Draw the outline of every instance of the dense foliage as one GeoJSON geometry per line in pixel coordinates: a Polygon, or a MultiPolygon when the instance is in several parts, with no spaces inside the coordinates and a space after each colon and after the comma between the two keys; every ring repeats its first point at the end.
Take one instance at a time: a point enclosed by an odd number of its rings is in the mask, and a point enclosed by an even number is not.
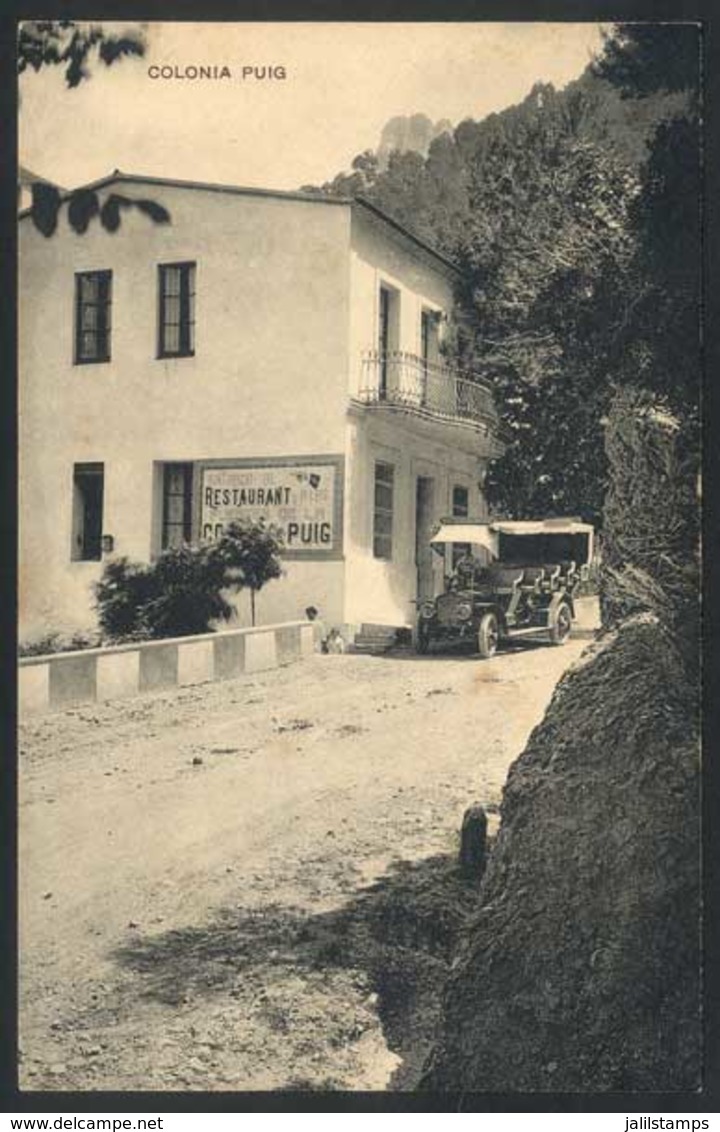
{"type": "Polygon", "coordinates": [[[232,523],[217,541],[167,549],[150,565],[132,563],[126,558],[111,559],[106,563],[101,580],[96,584],[95,593],[101,631],[111,640],[129,640],[183,636],[212,631],[213,622],[229,620],[235,612],[228,595],[245,588],[250,591],[254,618],[254,595],[269,581],[281,575],[280,553],[281,543],[275,532],[262,524],[232,523]]]}
{"type": "Polygon", "coordinates": [[[656,391],[683,417],[694,415],[698,397],[699,144],[697,118],[699,32],[694,24],[619,25],[607,36],[602,54],[581,78],[560,92],[538,83],[523,103],[477,122],[468,119],[431,142],[427,155],[396,151],[383,166],[371,151],[356,157],[351,171],[313,191],[366,197],[457,260],[464,272],[450,348],[468,366],[494,379],[498,408],[512,438],[504,457],[492,465],[485,485],[494,510],[520,518],[540,514],[577,514],[600,524],[607,474],[602,428],[615,388],[632,382],[656,391]]]}

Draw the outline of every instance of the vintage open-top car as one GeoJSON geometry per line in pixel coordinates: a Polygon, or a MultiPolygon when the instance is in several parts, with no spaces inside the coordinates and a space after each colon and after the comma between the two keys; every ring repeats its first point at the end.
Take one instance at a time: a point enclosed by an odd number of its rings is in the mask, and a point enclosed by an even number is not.
{"type": "Polygon", "coordinates": [[[447,581],[444,594],[419,604],[416,638],[418,652],[426,653],[432,646],[463,642],[472,643],[482,658],[492,657],[501,641],[537,637],[559,646],[568,639],[575,614],[574,597],[580,582],[587,579],[593,552],[593,526],[574,519],[548,519],[536,521],[473,521],[469,519],[445,519],[430,541],[433,549],[445,555],[448,543],[464,549],[447,581]]]}

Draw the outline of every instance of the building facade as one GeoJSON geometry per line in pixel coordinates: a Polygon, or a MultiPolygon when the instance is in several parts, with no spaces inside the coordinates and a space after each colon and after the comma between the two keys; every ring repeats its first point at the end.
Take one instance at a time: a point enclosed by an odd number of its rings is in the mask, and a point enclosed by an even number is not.
{"type": "MultiPolygon", "coordinates": [[[[92,587],[109,555],[147,561],[168,545],[216,536],[230,520],[263,518],[279,527],[285,540],[284,576],[258,594],[257,615],[261,624],[298,618],[310,604],[351,638],[362,623],[410,626],[417,600],[439,589],[444,567],[427,546],[432,527],[443,515],[485,514],[482,485],[486,463],[502,451],[491,388],[442,364],[441,341],[453,304],[454,266],[366,202],[116,175],[90,186],[103,200],[112,194],[155,201],[168,211],[170,223],[154,223],[139,209],[123,211],[121,227],[112,233],[95,221],[80,235],[61,216],[54,236],[45,239],[25,215],[20,221],[20,636],[94,625],[92,587]]],[[[240,594],[237,623],[247,623],[250,607],[240,594]]]]}

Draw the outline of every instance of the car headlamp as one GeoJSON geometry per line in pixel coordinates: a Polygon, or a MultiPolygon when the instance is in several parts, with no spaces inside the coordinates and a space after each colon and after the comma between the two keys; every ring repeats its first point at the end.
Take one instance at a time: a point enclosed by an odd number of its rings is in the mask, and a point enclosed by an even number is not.
{"type": "Polygon", "coordinates": [[[435,613],[435,608],[433,604],[429,602],[427,602],[422,605],[421,610],[421,616],[426,619],[429,619],[433,617],[435,613]]]}
{"type": "Polygon", "coordinates": [[[456,614],[459,619],[466,620],[472,618],[472,607],[469,603],[463,602],[456,607],[456,614]]]}

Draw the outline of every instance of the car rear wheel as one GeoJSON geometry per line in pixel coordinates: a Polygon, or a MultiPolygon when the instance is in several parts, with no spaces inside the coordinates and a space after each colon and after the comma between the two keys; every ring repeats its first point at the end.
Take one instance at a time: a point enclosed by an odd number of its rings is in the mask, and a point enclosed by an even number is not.
{"type": "Polygon", "coordinates": [[[570,607],[566,602],[562,602],[558,606],[551,620],[550,631],[550,640],[553,645],[561,645],[565,643],[569,637],[571,631],[572,621],[572,613],[570,607]]]}
{"type": "Polygon", "coordinates": [[[484,659],[488,659],[496,653],[499,637],[499,633],[497,617],[494,613],[488,612],[482,616],[478,629],[478,651],[480,656],[484,659]]]}

